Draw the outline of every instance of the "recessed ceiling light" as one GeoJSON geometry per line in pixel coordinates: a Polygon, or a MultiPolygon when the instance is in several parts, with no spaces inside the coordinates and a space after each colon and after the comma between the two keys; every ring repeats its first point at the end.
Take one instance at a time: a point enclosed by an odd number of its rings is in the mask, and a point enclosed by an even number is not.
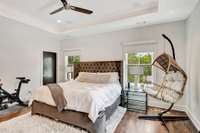
{"type": "Polygon", "coordinates": [[[61,19],[60,21],[58,18],[57,23],[61,23],[61,19]]]}

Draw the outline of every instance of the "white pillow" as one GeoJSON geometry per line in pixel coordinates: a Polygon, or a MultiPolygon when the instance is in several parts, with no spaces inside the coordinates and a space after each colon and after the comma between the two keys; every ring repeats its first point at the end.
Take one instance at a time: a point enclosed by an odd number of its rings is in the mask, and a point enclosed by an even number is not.
{"type": "Polygon", "coordinates": [[[79,76],[86,75],[96,75],[98,73],[86,72],[79,72],[77,79],[79,76]]]}
{"type": "Polygon", "coordinates": [[[78,76],[77,76],[76,80],[80,80],[79,79],[84,77],[88,75],[96,75],[96,73],[86,72],[79,72],[78,76]]]}
{"type": "Polygon", "coordinates": [[[109,83],[110,75],[97,75],[97,73],[92,73],[84,72],[80,72],[78,78],[76,79],[80,82],[96,83],[109,83]]]}
{"type": "Polygon", "coordinates": [[[108,72],[106,73],[97,73],[97,75],[110,75],[109,83],[115,83],[119,82],[119,76],[118,72],[108,72]]]}

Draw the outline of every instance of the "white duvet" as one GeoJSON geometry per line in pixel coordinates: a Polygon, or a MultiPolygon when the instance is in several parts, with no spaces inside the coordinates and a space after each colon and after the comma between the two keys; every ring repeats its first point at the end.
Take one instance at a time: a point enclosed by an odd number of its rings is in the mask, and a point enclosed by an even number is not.
{"type": "MultiPolygon", "coordinates": [[[[100,111],[104,111],[106,107],[107,107],[113,104],[118,97],[120,96],[121,92],[121,88],[120,83],[102,84],[97,84],[91,83],[81,82],[74,80],[63,83],[59,83],[59,85],[63,88],[64,94],[65,97],[67,101],[67,105],[65,109],[75,110],[76,111],[88,113],[88,117],[93,121],[91,122],[95,122],[98,117],[100,111]]],[[[46,86],[42,86],[34,91],[33,94],[33,99],[31,100],[36,100],[45,103],[49,105],[56,106],[48,87],[46,86]]]]}

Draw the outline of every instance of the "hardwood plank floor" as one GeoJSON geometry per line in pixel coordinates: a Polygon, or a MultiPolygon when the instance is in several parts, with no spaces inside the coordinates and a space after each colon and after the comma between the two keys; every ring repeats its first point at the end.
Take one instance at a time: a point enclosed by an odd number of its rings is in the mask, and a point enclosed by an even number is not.
{"type": "MultiPolygon", "coordinates": [[[[164,126],[162,126],[160,122],[156,121],[140,120],[139,121],[138,116],[143,115],[145,114],[127,111],[125,115],[120,123],[117,128],[115,132],[116,133],[168,133],[164,126]]],[[[197,133],[197,131],[196,129],[191,122],[192,121],[182,121],[180,122],[171,122],[167,123],[168,126],[171,132],[172,133],[197,133]]],[[[0,122],[5,121],[24,114],[30,112],[30,108],[19,107],[15,107],[5,111],[0,111],[0,122]]],[[[156,108],[149,108],[148,113],[149,114],[156,114],[161,111],[160,109],[156,108]]],[[[177,114],[181,115],[185,115],[186,114],[182,112],[172,111],[171,110],[170,115],[177,114]]]]}
{"type": "MultiPolygon", "coordinates": [[[[168,133],[168,132],[161,122],[157,121],[144,120],[138,119],[138,116],[145,115],[143,114],[134,112],[130,112],[128,111],[118,126],[115,132],[116,133],[168,133]]],[[[168,121],[167,125],[170,130],[171,133],[198,133],[198,132],[190,120],[185,121],[169,122],[168,121]]],[[[161,109],[155,108],[151,108],[148,110],[148,114],[154,115],[161,111],[161,109]]],[[[186,114],[182,112],[172,111],[171,112],[167,114],[174,115],[186,115],[186,114]]]]}
{"type": "Polygon", "coordinates": [[[24,114],[30,112],[30,108],[26,107],[18,106],[13,106],[5,110],[1,111],[0,112],[0,122],[2,122],[16,117],[24,114]]]}

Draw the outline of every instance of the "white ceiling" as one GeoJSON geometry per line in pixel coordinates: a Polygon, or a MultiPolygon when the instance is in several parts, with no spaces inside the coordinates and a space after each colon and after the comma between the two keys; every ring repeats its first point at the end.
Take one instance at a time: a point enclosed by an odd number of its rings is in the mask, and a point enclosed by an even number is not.
{"type": "Polygon", "coordinates": [[[72,11],[63,11],[57,14],[50,16],[49,13],[54,10],[62,6],[61,0],[0,0],[0,15],[19,21],[26,24],[31,25],[55,34],[61,35],[66,37],[71,35],[71,37],[76,36],[92,34],[96,33],[107,32],[122,29],[147,25],[180,20],[186,19],[188,17],[198,0],[69,0],[70,4],[93,10],[95,12],[91,15],[87,15],[72,11]],[[60,23],[56,22],[61,19],[60,23]]]}

